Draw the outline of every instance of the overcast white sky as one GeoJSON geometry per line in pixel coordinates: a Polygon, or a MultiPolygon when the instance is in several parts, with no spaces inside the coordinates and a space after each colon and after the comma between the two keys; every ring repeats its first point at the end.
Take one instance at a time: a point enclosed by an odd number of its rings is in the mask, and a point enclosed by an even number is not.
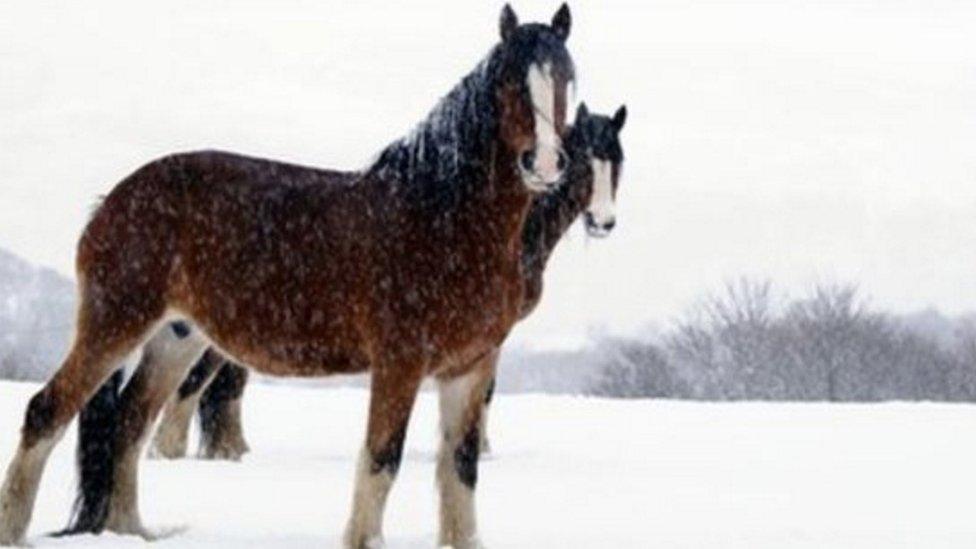
{"type": "MultiPolygon", "coordinates": [[[[587,241],[578,227],[564,241],[547,275],[547,293],[537,314],[517,330],[518,342],[543,345],[577,341],[590,329],[630,332],[647,323],[666,321],[725,278],[741,275],[768,277],[792,292],[828,280],[859,282],[877,304],[905,311],[934,305],[950,313],[976,308],[976,2],[622,2],[571,2],[575,24],[569,42],[580,76],[577,96],[601,113],[627,102],[631,115],[623,135],[627,163],[620,193],[618,228],[608,241],[587,241]]],[[[312,2],[217,3],[175,2],[150,6],[126,2],[7,2],[0,18],[0,246],[71,275],[75,241],[96,198],[141,163],[174,150],[218,148],[321,166],[359,168],[386,142],[408,130],[495,43],[500,3],[422,2],[312,2]]],[[[521,19],[549,19],[557,2],[515,2],[521,19]]]]}

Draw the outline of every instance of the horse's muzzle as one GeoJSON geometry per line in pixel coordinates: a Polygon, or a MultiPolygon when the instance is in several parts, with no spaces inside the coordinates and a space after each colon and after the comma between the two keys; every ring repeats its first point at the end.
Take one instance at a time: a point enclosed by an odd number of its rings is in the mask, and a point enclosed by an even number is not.
{"type": "Polygon", "coordinates": [[[527,187],[534,192],[547,192],[552,190],[562,181],[568,162],[568,158],[565,152],[560,148],[553,151],[543,150],[548,154],[538,155],[536,149],[531,149],[523,152],[519,157],[517,164],[521,175],[527,187]]]}
{"type": "Polygon", "coordinates": [[[596,220],[594,216],[590,212],[586,212],[584,215],[586,229],[588,234],[593,237],[602,238],[608,236],[615,226],[616,222],[614,217],[606,220],[596,220]]]}

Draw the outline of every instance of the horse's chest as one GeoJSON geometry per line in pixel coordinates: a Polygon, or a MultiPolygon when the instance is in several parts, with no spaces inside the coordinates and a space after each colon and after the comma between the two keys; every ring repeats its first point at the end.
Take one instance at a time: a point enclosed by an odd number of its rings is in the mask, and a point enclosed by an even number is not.
{"type": "Polygon", "coordinates": [[[436,349],[452,353],[476,340],[497,340],[507,331],[517,313],[522,291],[522,284],[517,263],[498,250],[487,247],[455,247],[452,253],[442,254],[430,261],[417,258],[421,264],[398,284],[399,292],[394,298],[404,306],[403,318],[419,320],[429,343],[436,349]]]}
{"type": "Polygon", "coordinates": [[[502,250],[492,249],[476,249],[467,257],[463,257],[449,263],[447,276],[450,280],[449,286],[453,289],[455,301],[449,305],[464,312],[474,318],[502,315],[514,306],[514,301],[520,300],[522,283],[517,262],[502,250]]]}

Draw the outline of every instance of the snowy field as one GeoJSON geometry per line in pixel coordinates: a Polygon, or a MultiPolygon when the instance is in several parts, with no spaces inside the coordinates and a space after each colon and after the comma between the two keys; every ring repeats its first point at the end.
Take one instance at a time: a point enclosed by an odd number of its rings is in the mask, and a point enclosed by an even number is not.
{"type": "MultiPolygon", "coordinates": [[[[831,548],[907,548],[974,547],[976,538],[972,501],[976,495],[976,407],[927,404],[844,405],[714,404],[501,395],[493,412],[491,430],[494,453],[481,465],[479,485],[479,515],[483,540],[488,547],[831,548]]],[[[255,383],[247,390],[245,425],[253,451],[237,464],[200,461],[143,462],[140,506],[149,527],[176,532],[156,547],[317,547],[338,545],[350,499],[355,458],[365,424],[366,392],[353,389],[318,389],[255,383]]],[[[387,510],[386,534],[389,547],[432,547],[435,541],[434,467],[436,403],[432,393],[422,394],[410,429],[404,463],[387,510]]],[[[139,539],[109,535],[55,541],[39,534],[63,527],[72,498],[74,428],[52,457],[41,491],[28,541],[38,546],[138,546],[139,539]]],[[[0,383],[0,418],[19,418],[35,384],[0,383]]],[[[0,429],[0,457],[5,463],[13,451],[17,421],[5,420],[0,429]]]]}

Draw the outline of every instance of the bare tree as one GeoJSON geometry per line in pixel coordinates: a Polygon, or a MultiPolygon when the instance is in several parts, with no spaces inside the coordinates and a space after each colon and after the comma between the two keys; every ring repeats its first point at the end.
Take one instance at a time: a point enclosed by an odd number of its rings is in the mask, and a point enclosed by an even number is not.
{"type": "Polygon", "coordinates": [[[953,326],[952,322],[934,313],[926,313],[926,326],[873,310],[854,285],[819,285],[806,296],[778,306],[769,283],[742,279],[726,284],[724,291],[704,299],[666,334],[650,342],[611,340],[601,345],[599,374],[590,392],[609,396],[689,398],[715,400],[742,399],[864,401],[895,399],[976,400],[976,317],[961,322],[954,338],[932,327],[953,326]]]}
{"type": "Polygon", "coordinates": [[[670,369],[665,353],[653,343],[611,339],[603,342],[596,351],[600,361],[596,376],[591,382],[587,392],[592,395],[622,398],[679,398],[686,393],[685,388],[679,386],[680,382],[670,369]]]}

